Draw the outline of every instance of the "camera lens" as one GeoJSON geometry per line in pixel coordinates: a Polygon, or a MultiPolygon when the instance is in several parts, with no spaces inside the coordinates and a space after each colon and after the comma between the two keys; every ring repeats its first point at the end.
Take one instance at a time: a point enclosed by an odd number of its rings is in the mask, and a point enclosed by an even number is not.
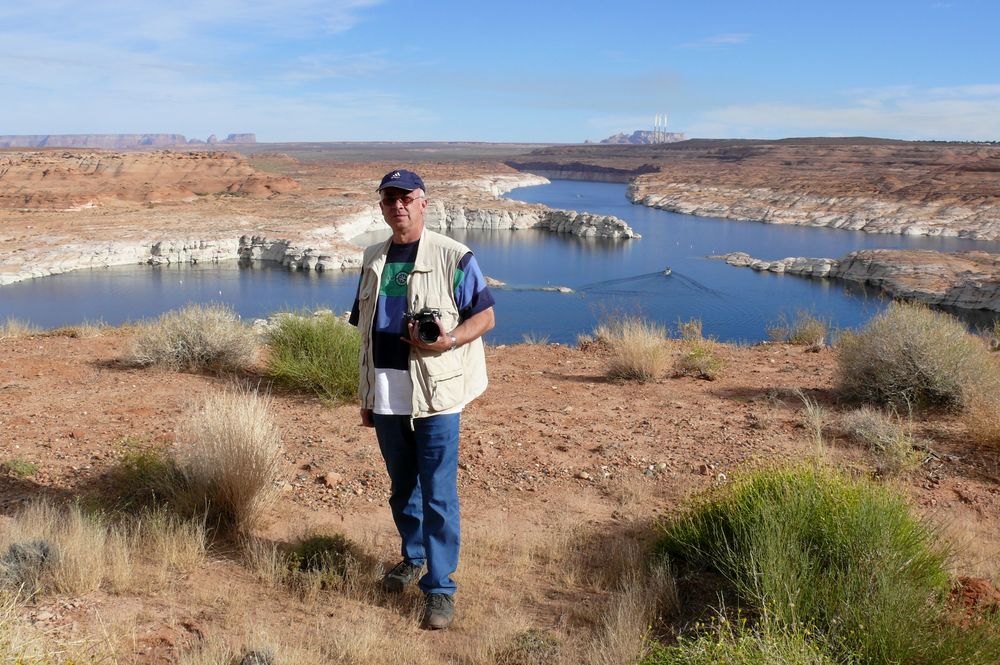
{"type": "Polygon", "coordinates": [[[421,320],[418,326],[418,336],[421,341],[430,344],[436,342],[440,335],[439,327],[437,321],[432,318],[421,320]]]}

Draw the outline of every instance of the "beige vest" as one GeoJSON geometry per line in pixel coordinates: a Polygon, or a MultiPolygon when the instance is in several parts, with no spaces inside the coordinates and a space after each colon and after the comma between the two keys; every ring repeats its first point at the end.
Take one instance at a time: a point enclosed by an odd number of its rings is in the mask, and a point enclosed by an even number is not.
{"type": "MultiPolygon", "coordinates": [[[[487,386],[485,356],[482,338],[477,339],[452,351],[431,352],[412,347],[409,356],[409,373],[413,385],[412,418],[425,417],[466,404],[484,392],[487,386]]],[[[425,228],[422,233],[413,270],[408,277],[408,310],[415,313],[424,307],[440,310],[443,328],[449,331],[459,325],[459,312],[454,296],[454,275],[461,258],[471,250],[459,242],[425,228]]],[[[392,237],[382,243],[371,246],[365,249],[359,293],[359,329],[361,336],[359,394],[363,408],[373,409],[375,373],[372,356],[372,330],[381,276],[392,237]]]]}

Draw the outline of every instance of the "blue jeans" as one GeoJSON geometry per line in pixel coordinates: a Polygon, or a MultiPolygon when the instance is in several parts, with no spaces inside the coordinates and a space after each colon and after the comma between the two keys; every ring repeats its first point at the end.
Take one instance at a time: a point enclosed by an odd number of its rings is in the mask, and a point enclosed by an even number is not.
{"type": "Polygon", "coordinates": [[[454,594],[457,585],[451,578],[459,563],[460,525],[457,474],[460,414],[451,414],[412,419],[408,416],[375,415],[373,419],[379,444],[391,482],[390,509],[402,542],[401,551],[403,558],[416,565],[427,563],[427,571],[419,581],[419,588],[425,593],[454,594]]]}

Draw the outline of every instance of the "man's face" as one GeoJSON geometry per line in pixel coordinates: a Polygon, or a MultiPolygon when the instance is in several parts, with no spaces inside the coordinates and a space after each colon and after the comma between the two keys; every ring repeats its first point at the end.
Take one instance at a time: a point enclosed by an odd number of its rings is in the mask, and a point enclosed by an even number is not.
{"type": "Polygon", "coordinates": [[[397,239],[416,240],[424,226],[424,213],[427,203],[422,190],[418,189],[410,191],[390,187],[382,190],[380,194],[380,207],[385,221],[389,225],[397,239]]]}

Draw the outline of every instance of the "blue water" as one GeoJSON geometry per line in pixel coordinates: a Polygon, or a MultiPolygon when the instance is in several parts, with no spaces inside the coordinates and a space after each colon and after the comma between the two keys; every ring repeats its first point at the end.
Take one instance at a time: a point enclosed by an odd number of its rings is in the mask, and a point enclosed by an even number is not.
{"type": "MultiPolygon", "coordinates": [[[[550,185],[518,189],[507,196],[520,200],[621,217],[643,236],[640,240],[587,239],[540,231],[456,231],[450,234],[473,248],[486,274],[508,283],[512,288],[495,290],[497,326],[488,338],[495,343],[520,341],[525,333],[570,343],[608,314],[638,313],[672,327],[680,320],[700,318],[706,333],[728,341],[753,341],[766,338],[766,327],[801,310],[829,319],[836,328],[857,327],[886,305],[876,293],[838,282],[756,272],[704,257],[739,250],[767,260],[789,256],[839,257],[856,249],[884,247],[956,251],[974,249],[1000,251],[998,244],[967,240],[901,236],[691,217],[629,204],[624,185],[557,180],[550,185]],[[535,291],[539,286],[569,286],[573,295],[535,291]],[[670,276],[661,274],[667,265],[673,270],[670,276]]],[[[46,328],[94,320],[113,324],[155,316],[190,302],[224,302],[247,318],[263,317],[276,310],[327,307],[339,312],[351,308],[358,273],[292,273],[271,265],[239,268],[233,263],[165,267],[127,266],[74,272],[0,287],[0,320],[11,316],[46,328]]],[[[973,325],[989,325],[993,313],[959,313],[973,325]]]]}

